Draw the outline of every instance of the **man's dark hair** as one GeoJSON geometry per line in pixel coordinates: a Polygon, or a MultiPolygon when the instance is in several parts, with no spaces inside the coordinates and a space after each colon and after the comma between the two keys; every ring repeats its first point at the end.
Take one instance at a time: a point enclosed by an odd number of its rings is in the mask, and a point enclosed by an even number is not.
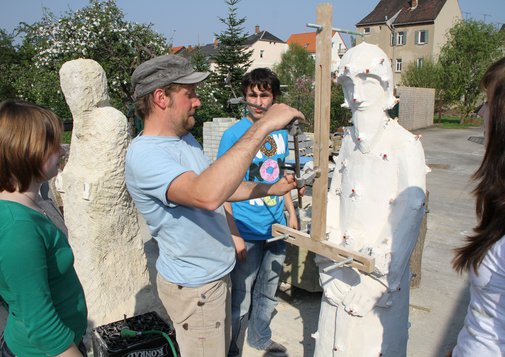
{"type": "Polygon", "coordinates": [[[242,81],[241,85],[241,89],[244,96],[246,96],[247,88],[252,88],[257,86],[261,90],[268,90],[273,94],[274,100],[281,94],[279,77],[278,79],[277,75],[273,71],[268,68],[256,68],[245,75],[242,81]]]}

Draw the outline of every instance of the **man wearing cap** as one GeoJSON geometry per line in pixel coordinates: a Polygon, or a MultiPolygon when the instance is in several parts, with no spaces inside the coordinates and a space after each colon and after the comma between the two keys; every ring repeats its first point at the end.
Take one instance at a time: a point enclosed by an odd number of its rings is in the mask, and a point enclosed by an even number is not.
{"type": "Polygon", "coordinates": [[[128,190],[146,221],[152,235],[159,244],[160,254],[156,264],[158,293],[175,327],[181,356],[225,356],[229,345],[230,329],[230,287],[229,274],[235,263],[235,252],[225,212],[221,204],[228,200],[233,201],[275,195],[283,195],[297,186],[291,176],[270,185],[242,181],[250,163],[268,134],[284,127],[296,117],[303,118],[303,114],[297,110],[283,104],[274,104],[261,120],[257,121],[228,152],[210,166],[199,144],[189,132],[195,124],[195,112],[201,104],[196,92],[196,85],[207,78],[208,73],[195,72],[187,60],[175,55],[164,55],[145,62],[136,69],[132,76],[133,95],[137,114],[144,120],[144,131],[131,142],[126,159],[126,181],[128,190]]]}

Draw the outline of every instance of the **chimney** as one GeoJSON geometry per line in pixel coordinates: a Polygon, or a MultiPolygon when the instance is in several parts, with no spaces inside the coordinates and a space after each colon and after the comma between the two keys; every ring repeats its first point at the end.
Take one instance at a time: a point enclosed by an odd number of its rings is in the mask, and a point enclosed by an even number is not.
{"type": "Polygon", "coordinates": [[[213,44],[215,49],[216,48],[218,47],[218,40],[219,39],[215,38],[213,44]]]}
{"type": "Polygon", "coordinates": [[[411,10],[413,10],[417,8],[418,4],[418,0],[411,0],[411,10]]]}
{"type": "Polygon", "coordinates": [[[260,27],[261,26],[257,25],[255,27],[255,32],[256,34],[260,33],[260,27]]]}

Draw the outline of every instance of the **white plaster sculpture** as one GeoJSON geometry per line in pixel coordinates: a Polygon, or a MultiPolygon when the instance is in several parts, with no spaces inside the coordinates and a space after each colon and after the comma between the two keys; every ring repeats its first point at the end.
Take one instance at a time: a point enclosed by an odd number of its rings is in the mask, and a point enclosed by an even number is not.
{"type": "Polygon", "coordinates": [[[375,271],[368,275],[350,267],[327,270],[333,263],[323,258],[318,259],[320,270],[320,282],[324,292],[320,312],[315,355],[319,357],[338,356],[395,356],[405,356],[408,334],[408,314],[410,274],[409,259],[416,242],[421,221],[425,212],[425,181],[426,169],[423,149],[418,137],[413,135],[388,116],[386,110],[394,105],[392,67],[385,53],[377,46],[363,43],[347,51],[341,61],[337,81],[342,84],[345,97],[345,105],[351,109],[353,126],[346,129],[328,195],[327,230],[330,242],[375,257],[375,271]]]}
{"type": "Polygon", "coordinates": [[[124,160],[130,136],[126,117],[119,111],[110,106],[105,72],[96,61],[85,59],[79,59],[65,63],[60,70],[61,87],[73,116],[73,129],[69,157],[68,161],[59,179],[59,188],[63,196],[65,221],[69,232],[69,239],[75,255],[75,267],[85,291],[91,325],[97,326],[121,319],[123,315],[132,316],[140,310],[146,310],[153,301],[154,297],[150,287],[146,258],[135,208],[125,186],[124,173],[124,160]]]}

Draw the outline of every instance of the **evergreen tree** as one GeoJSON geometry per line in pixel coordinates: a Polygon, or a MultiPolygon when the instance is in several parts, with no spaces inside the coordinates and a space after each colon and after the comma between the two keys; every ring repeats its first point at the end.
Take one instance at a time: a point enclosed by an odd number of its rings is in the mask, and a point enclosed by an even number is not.
{"type": "Polygon", "coordinates": [[[210,70],[210,66],[207,60],[200,47],[198,46],[190,50],[189,55],[189,60],[195,70],[201,72],[209,72],[210,70]]]}
{"type": "Polygon", "coordinates": [[[218,45],[217,52],[213,58],[216,64],[216,69],[212,80],[216,89],[215,96],[218,103],[222,105],[223,110],[228,116],[237,117],[241,116],[241,108],[238,106],[230,106],[227,102],[233,96],[232,87],[237,96],[241,96],[240,89],[240,84],[243,77],[252,62],[250,59],[252,55],[252,51],[248,49],[247,43],[248,35],[242,26],[247,18],[238,18],[237,11],[237,5],[241,0],[225,0],[229,11],[227,17],[218,19],[227,26],[224,31],[215,35],[218,41],[218,45]],[[226,85],[226,78],[229,78],[229,85],[226,85]]]}

